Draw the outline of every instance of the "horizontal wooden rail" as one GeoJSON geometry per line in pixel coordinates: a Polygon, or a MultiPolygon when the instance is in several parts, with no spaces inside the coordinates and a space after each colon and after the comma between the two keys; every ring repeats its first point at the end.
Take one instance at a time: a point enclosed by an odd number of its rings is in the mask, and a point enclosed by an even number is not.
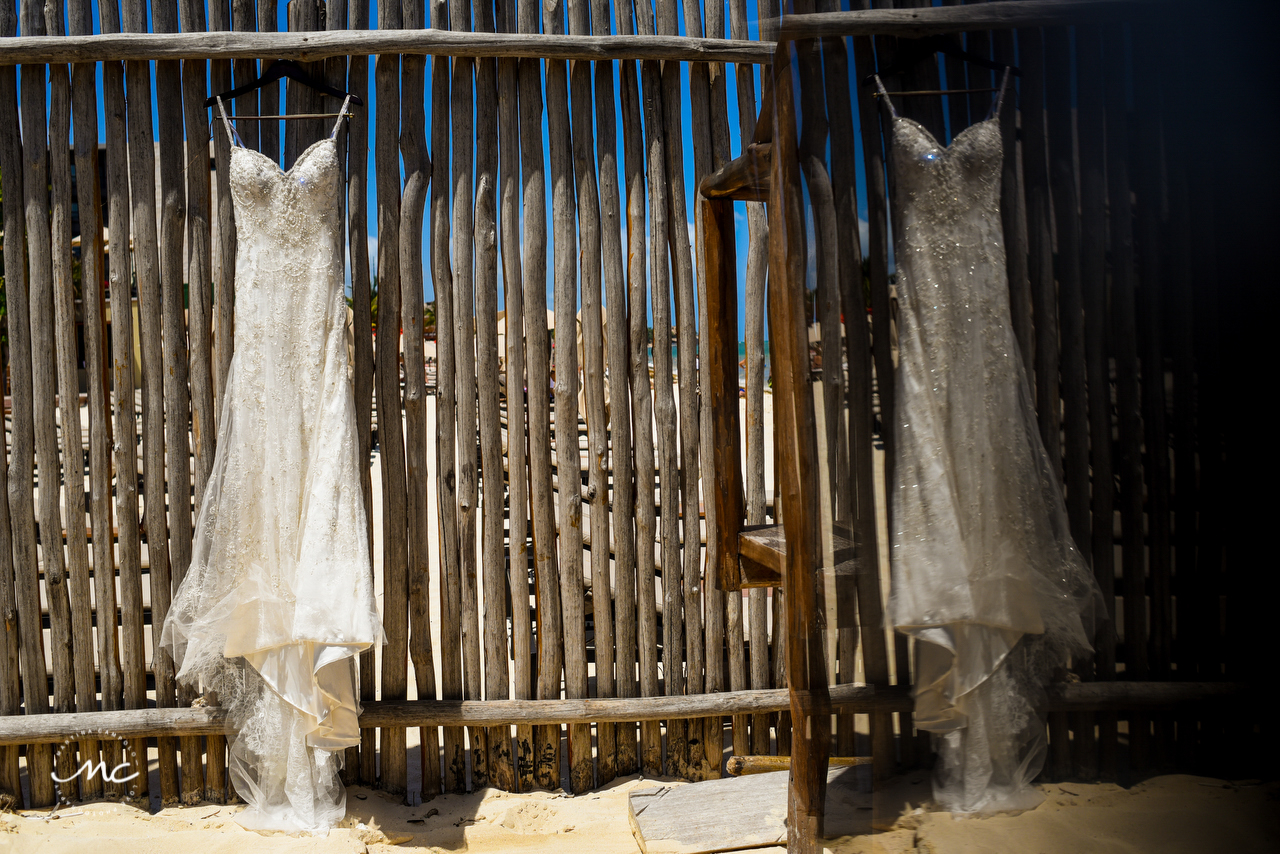
{"type": "Polygon", "coordinates": [[[1132,13],[1135,8],[1152,5],[1157,0],[1010,0],[1006,2],[973,5],[848,11],[787,15],[780,21],[763,24],[762,32],[791,40],[806,38],[879,35],[884,36],[919,37],[967,31],[1010,29],[1026,27],[1060,26],[1132,13]]]}
{"type": "MultiPolygon", "coordinates": [[[[360,720],[361,727],[550,725],[679,719],[779,712],[791,708],[787,689],[768,689],[680,696],[562,700],[442,701],[367,702],[360,720]]],[[[89,732],[106,732],[122,737],[214,735],[228,733],[223,709],[211,707],[0,716],[0,745],[54,743],[89,732]]],[[[1093,682],[1054,685],[1049,692],[1048,711],[1145,709],[1227,699],[1245,692],[1237,683],[1161,682],[1093,682]]],[[[833,685],[830,689],[832,709],[847,713],[910,712],[913,703],[907,686],[876,689],[869,686],[833,685]]]]}
{"type": "Polygon", "coordinates": [[[89,36],[0,38],[0,65],[81,62],[86,61],[274,58],[313,61],[335,56],[391,54],[572,60],[665,60],[764,64],[772,61],[774,45],[769,42],[665,36],[593,36],[468,32],[427,29],[257,33],[227,31],[173,34],[106,34],[89,36]]]}

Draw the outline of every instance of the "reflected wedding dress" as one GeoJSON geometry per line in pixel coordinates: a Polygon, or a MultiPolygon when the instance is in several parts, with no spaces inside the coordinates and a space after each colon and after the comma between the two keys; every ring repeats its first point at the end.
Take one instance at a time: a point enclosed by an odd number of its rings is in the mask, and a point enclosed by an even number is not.
{"type": "Polygon", "coordinates": [[[1104,615],[1096,582],[1071,538],[1061,488],[1040,438],[1025,369],[1012,331],[1000,209],[1002,142],[997,114],[1008,74],[991,118],[965,129],[944,149],[921,125],[892,111],[891,159],[901,320],[895,437],[897,484],[893,493],[892,582],[889,620],[915,640],[915,727],[936,734],[935,800],[955,813],[1030,808],[1041,799],[1030,783],[1041,770],[1046,750],[1044,723],[1036,711],[1046,686],[1074,655],[1090,651],[1095,615],[1104,615]]]}
{"type": "Polygon", "coordinates": [[[249,805],[236,819],[250,829],[326,832],[345,815],[345,791],[338,777],[345,748],[359,744],[356,654],[384,640],[374,598],[365,510],[362,501],[352,387],[348,378],[340,194],[343,185],[335,131],[303,152],[288,173],[263,154],[240,146],[222,112],[232,144],[229,175],[237,229],[235,345],[219,419],[215,459],[197,520],[191,563],[163,627],[161,643],[172,653],[181,682],[215,692],[233,727],[228,766],[235,790],[249,805]]]}

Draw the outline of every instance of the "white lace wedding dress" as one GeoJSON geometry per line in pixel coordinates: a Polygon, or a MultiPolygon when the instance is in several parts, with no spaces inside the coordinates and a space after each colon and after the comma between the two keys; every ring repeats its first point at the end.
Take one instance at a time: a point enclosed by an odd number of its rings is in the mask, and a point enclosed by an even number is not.
{"type": "Polygon", "coordinates": [[[181,682],[215,692],[234,729],[227,765],[236,791],[249,805],[236,819],[252,829],[325,832],[345,816],[345,791],[338,777],[344,749],[359,743],[356,654],[384,640],[374,598],[365,511],[361,493],[352,386],[348,378],[340,194],[343,183],[334,133],[305,150],[287,173],[265,155],[239,146],[223,113],[232,144],[230,179],[237,231],[235,345],[219,419],[215,459],[196,525],[192,561],[164,625],[161,642],[173,655],[181,682]]]}
{"type": "Polygon", "coordinates": [[[1040,438],[1025,369],[1012,331],[1000,209],[1002,141],[997,117],[963,129],[945,149],[917,122],[895,115],[892,105],[891,163],[898,220],[895,239],[901,319],[895,436],[896,487],[893,493],[891,623],[915,639],[915,726],[936,734],[935,800],[955,813],[1026,808],[1041,800],[1031,783],[1042,767],[1046,747],[1044,723],[1036,711],[1049,680],[1077,654],[1090,650],[1095,615],[1104,615],[1096,582],[1070,537],[1062,490],[1040,438]]]}

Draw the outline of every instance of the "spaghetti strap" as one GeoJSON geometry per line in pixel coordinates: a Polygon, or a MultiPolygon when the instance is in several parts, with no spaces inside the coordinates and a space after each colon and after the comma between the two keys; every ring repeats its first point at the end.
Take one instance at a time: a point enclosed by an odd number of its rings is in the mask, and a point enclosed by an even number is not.
{"type": "Polygon", "coordinates": [[[877,72],[874,77],[880,95],[884,101],[888,106],[891,116],[897,119],[897,113],[889,96],[877,72]]]}
{"type": "Polygon", "coordinates": [[[344,118],[345,118],[351,97],[348,93],[339,112],[338,118],[330,134],[330,138],[335,138],[344,118]]]}
{"type": "Polygon", "coordinates": [[[217,102],[218,108],[222,119],[227,129],[229,138],[233,146],[244,147],[234,126],[228,119],[221,97],[217,96],[217,102]]]}
{"type": "Polygon", "coordinates": [[[1004,96],[1006,91],[1011,69],[1006,66],[997,96],[993,104],[991,114],[988,118],[994,117],[999,114],[1004,96]]]}

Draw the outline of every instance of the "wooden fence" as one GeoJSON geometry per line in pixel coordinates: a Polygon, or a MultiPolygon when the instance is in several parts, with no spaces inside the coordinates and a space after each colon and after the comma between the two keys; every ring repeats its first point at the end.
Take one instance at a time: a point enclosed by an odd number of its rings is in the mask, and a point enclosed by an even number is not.
{"type": "MultiPolygon", "coordinates": [[[[235,247],[224,132],[212,128],[202,100],[260,73],[256,57],[299,56],[336,87],[375,96],[340,137],[346,167],[355,393],[361,458],[378,458],[382,607],[389,645],[360,659],[364,741],[348,753],[345,777],[400,793],[419,778],[423,797],[489,784],[510,790],[560,786],[563,743],[570,789],[577,793],[636,772],[694,778],[719,775],[728,733],[734,754],[788,753],[791,728],[783,697],[740,692],[786,686],[777,593],[725,594],[712,584],[715,476],[709,411],[699,401],[702,228],[694,229],[698,181],[733,159],[729,82],[745,145],[761,113],[754,66],[773,50],[749,39],[746,3],[465,3],[379,2],[374,32],[367,0],[289,4],[289,35],[275,36],[275,2],[166,0],[101,0],[96,28],[86,0],[61,6],[1,0],[0,55],[0,135],[10,406],[0,517],[0,716],[110,712],[92,725],[154,736],[162,801],[226,800],[225,737],[155,645],[172,594],[190,563],[192,526],[212,466],[216,420],[231,353],[235,247]],[[422,259],[428,259],[436,322],[434,388],[427,387],[422,259]],[[403,348],[375,345],[375,329],[403,329],[403,348]],[[372,121],[376,208],[365,202],[372,121]],[[406,751],[408,727],[419,727],[420,752],[406,751]],[[376,270],[377,318],[371,316],[370,261],[376,270]],[[133,340],[140,342],[141,386],[135,386],[133,340]],[[582,353],[570,343],[581,306],[582,353]],[[696,182],[684,180],[688,146],[696,182]]],[[[1168,58],[1189,34],[1101,19],[1076,26],[968,29],[967,50],[1022,69],[1002,115],[1006,144],[1003,202],[1014,325],[1034,382],[1044,440],[1064,479],[1073,533],[1115,611],[1091,661],[1076,663],[1081,680],[1220,681],[1228,674],[1222,432],[1219,256],[1204,135],[1180,133],[1181,93],[1202,85],[1168,58]]],[[[832,446],[828,505],[858,527],[857,621],[832,632],[828,666],[836,679],[836,754],[873,753],[878,774],[925,762],[930,748],[910,728],[908,646],[882,627],[884,518],[877,519],[877,452],[893,414],[889,226],[879,106],[862,79],[906,48],[910,22],[846,38],[817,30],[829,141],[818,148],[837,236],[834,274],[816,280],[824,428],[832,446]],[[866,201],[869,252],[858,241],[860,198],[866,201]]],[[[1050,720],[1052,775],[1093,777],[1201,760],[1226,733],[1217,713],[1150,711],[1138,693],[1058,705],[1050,720]]],[[[745,505],[748,524],[777,519],[766,476],[765,299],[767,257],[764,203],[746,203],[745,505]]],[[[0,793],[20,793],[22,753],[31,806],[54,803],[52,725],[0,742],[0,793]]],[[[942,140],[986,114],[990,91],[903,100],[901,109],[942,140]]],[[[325,120],[239,125],[246,144],[288,164],[326,129],[325,120]]],[[[992,72],[948,59],[919,61],[889,89],[992,88],[992,72]]],[[[290,84],[282,107],[274,86],[235,101],[238,115],[323,112],[338,103],[290,84]]],[[[67,729],[81,756],[118,757],[122,744],[67,729]]],[[[361,483],[372,510],[376,481],[367,467],[361,483]]],[[[777,5],[763,0],[757,18],[778,19],[777,5]]]]}

